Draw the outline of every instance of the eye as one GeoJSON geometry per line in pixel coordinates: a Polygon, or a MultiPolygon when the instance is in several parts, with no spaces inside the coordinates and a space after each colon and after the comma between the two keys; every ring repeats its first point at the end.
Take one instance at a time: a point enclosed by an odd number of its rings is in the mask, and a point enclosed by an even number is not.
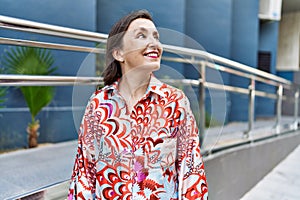
{"type": "Polygon", "coordinates": [[[157,40],[159,40],[159,36],[158,32],[154,32],[153,35],[153,37],[157,40]]]}
{"type": "Polygon", "coordinates": [[[137,38],[146,38],[146,35],[143,33],[138,33],[137,36],[137,38]]]}

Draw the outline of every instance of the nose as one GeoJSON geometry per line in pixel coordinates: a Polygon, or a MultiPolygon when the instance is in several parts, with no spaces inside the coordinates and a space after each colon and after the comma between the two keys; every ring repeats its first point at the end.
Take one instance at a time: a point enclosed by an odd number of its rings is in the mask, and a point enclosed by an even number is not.
{"type": "Polygon", "coordinates": [[[155,48],[161,50],[162,48],[162,46],[159,40],[160,39],[158,39],[153,36],[151,36],[150,38],[149,36],[148,42],[148,46],[152,48],[155,48]]]}

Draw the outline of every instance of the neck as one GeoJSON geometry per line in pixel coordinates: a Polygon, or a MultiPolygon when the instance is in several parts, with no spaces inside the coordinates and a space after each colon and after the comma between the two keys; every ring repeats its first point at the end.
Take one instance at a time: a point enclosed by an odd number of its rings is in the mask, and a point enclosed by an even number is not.
{"type": "Polygon", "coordinates": [[[136,103],[145,93],[148,87],[150,79],[151,73],[152,72],[148,72],[141,70],[131,70],[131,71],[123,73],[122,77],[119,84],[119,90],[120,92],[127,102],[132,102],[136,103]]]}

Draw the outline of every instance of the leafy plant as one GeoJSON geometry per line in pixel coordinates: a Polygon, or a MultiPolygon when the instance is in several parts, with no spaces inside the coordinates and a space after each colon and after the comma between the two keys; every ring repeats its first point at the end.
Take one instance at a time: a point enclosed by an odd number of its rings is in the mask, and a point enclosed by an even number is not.
{"type": "MultiPolygon", "coordinates": [[[[17,47],[15,48],[11,48],[10,51],[6,51],[6,54],[4,55],[3,64],[7,69],[8,73],[12,74],[35,75],[49,75],[55,73],[56,68],[52,67],[54,59],[50,51],[45,49],[29,47],[17,47]]],[[[33,147],[37,146],[38,130],[40,126],[39,120],[36,119],[37,114],[47,105],[51,102],[54,96],[54,88],[50,86],[21,86],[20,89],[22,93],[29,108],[31,116],[31,121],[26,129],[29,135],[29,147],[33,147]]]]}
{"type": "Polygon", "coordinates": [[[3,106],[2,104],[6,101],[5,97],[7,92],[7,88],[5,87],[1,87],[0,85],[0,108],[4,107],[3,106]]]}
{"type": "MultiPolygon", "coordinates": [[[[0,85],[0,108],[4,106],[1,105],[6,101],[5,97],[7,92],[7,87],[1,87],[0,85]]],[[[0,74],[3,74],[4,73],[4,69],[2,68],[0,68],[0,74]]]]}

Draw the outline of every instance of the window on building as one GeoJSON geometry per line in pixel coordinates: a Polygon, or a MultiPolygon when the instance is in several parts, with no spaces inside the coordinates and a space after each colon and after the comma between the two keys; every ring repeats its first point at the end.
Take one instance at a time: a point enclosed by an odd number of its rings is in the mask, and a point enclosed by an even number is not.
{"type": "Polygon", "coordinates": [[[265,51],[259,51],[258,54],[258,69],[269,73],[271,72],[271,52],[265,51]]]}

